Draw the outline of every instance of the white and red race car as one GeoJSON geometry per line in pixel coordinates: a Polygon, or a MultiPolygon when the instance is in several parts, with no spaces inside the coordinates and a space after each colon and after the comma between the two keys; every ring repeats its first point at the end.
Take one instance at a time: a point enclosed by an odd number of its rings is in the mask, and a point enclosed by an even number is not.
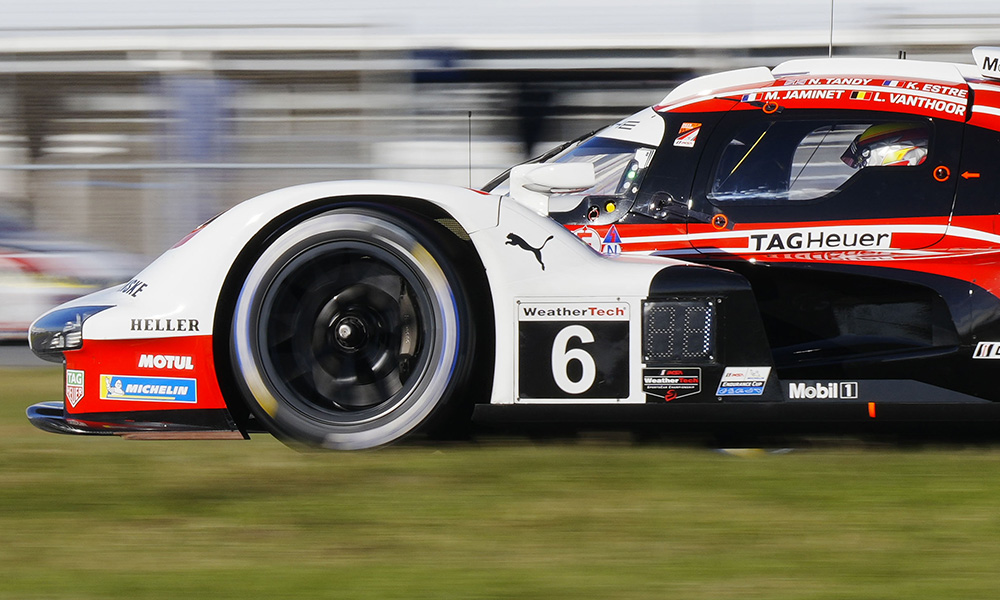
{"type": "Polygon", "coordinates": [[[33,323],[30,343],[37,355],[65,363],[65,399],[30,407],[29,420],[46,431],[153,437],[247,437],[250,431],[265,430],[287,441],[343,449],[379,446],[416,432],[447,431],[470,420],[629,423],[668,427],[686,423],[853,424],[866,427],[911,421],[983,422],[1000,419],[1000,388],[995,384],[1000,341],[1000,48],[976,48],[974,66],[899,60],[817,59],[711,75],[682,84],[657,105],[515,168],[480,191],[429,185],[376,182],[323,183],[278,190],[242,203],[196,230],[127,283],[62,305],[33,323]]]}

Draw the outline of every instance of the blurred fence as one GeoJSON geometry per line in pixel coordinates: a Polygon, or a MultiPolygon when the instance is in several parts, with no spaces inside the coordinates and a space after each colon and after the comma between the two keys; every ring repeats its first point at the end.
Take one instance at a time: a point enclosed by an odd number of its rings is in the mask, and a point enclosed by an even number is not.
{"type": "MultiPolygon", "coordinates": [[[[56,11],[43,18],[38,11],[15,13],[0,35],[0,224],[24,224],[53,238],[95,241],[105,246],[152,256],[219,211],[255,194],[287,185],[327,179],[370,178],[416,180],[476,186],[541,147],[589,131],[659,100],[674,84],[693,75],[728,68],[775,64],[783,59],[828,54],[829,2],[803,2],[794,10],[775,0],[674,5],[639,1],[636,6],[514,3],[511,12],[482,7],[480,29],[460,23],[444,28],[457,4],[444,1],[405,10],[398,1],[385,12],[355,10],[335,23],[292,24],[274,8],[253,18],[252,11],[204,12],[171,21],[163,14],[146,15],[162,22],[150,25],[133,12],[108,20],[122,1],[100,0],[82,22],[56,11]]],[[[836,54],[892,56],[905,49],[910,57],[970,61],[969,49],[975,44],[1000,44],[1000,19],[988,3],[974,2],[945,16],[890,0],[873,6],[850,0],[834,37],[836,54]]]]}

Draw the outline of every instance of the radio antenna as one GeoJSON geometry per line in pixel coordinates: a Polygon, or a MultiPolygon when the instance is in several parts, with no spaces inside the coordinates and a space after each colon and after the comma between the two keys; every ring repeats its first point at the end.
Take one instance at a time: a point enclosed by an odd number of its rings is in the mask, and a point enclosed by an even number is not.
{"type": "Polygon", "coordinates": [[[472,190],[472,111],[468,111],[468,177],[469,181],[468,186],[472,190]]]}
{"type": "Polygon", "coordinates": [[[833,54],[833,42],[834,20],[834,0],[830,0],[830,23],[829,46],[829,52],[828,56],[832,58],[833,54]]]}

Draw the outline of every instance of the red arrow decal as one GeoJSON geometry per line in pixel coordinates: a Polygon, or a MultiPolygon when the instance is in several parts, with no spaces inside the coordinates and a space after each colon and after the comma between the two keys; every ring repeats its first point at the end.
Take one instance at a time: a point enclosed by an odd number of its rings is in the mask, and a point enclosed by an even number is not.
{"type": "Polygon", "coordinates": [[[961,176],[967,180],[973,178],[978,178],[980,177],[980,173],[967,172],[964,172],[961,176]]]}

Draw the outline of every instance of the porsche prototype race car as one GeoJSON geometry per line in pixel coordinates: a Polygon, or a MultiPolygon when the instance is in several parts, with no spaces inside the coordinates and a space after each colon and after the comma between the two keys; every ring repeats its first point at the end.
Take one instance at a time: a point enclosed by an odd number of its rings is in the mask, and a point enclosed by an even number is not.
{"type": "Polygon", "coordinates": [[[430,185],[372,182],[320,183],[275,191],[240,204],[196,230],[127,283],[65,304],[36,320],[29,335],[38,356],[65,363],[65,398],[29,408],[30,421],[46,431],[151,438],[244,437],[260,429],[291,442],[341,449],[377,447],[416,432],[444,431],[471,420],[663,424],[706,423],[803,423],[982,422],[1000,420],[1000,70],[1000,48],[976,48],[974,65],[863,59],[800,60],[702,77],[679,86],[657,105],[510,170],[481,191],[430,185]]]}

